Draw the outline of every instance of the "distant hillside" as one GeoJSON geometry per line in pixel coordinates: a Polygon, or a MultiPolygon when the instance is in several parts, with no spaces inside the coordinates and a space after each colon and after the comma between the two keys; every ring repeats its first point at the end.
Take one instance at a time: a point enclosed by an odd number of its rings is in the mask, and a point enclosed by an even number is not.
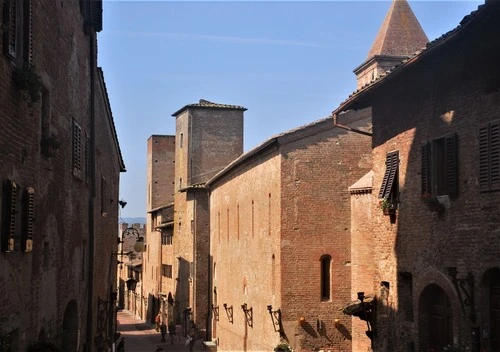
{"type": "Polygon", "coordinates": [[[126,218],[122,218],[121,221],[128,224],[132,224],[136,223],[145,224],[146,222],[146,218],[144,217],[124,217],[126,218]]]}

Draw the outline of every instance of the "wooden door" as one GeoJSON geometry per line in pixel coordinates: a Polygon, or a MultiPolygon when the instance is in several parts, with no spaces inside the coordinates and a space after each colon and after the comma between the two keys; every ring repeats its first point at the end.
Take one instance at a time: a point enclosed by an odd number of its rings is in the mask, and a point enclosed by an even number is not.
{"type": "Polygon", "coordinates": [[[500,352],[500,278],[496,277],[491,283],[490,288],[490,315],[491,337],[491,347],[493,352],[500,352]]]}

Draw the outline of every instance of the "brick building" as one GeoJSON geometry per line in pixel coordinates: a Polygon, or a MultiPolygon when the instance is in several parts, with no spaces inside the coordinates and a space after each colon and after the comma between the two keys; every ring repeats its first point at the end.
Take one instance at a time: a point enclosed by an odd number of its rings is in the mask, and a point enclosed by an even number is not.
{"type": "Polygon", "coordinates": [[[373,128],[373,193],[369,192],[371,180],[364,180],[365,190],[352,201],[370,203],[369,211],[356,206],[353,226],[368,232],[371,225],[354,220],[372,216],[372,235],[352,249],[354,259],[355,251],[360,265],[372,268],[373,278],[361,278],[357,290],[376,295],[376,308],[373,320],[373,351],[443,351],[449,345],[460,351],[500,351],[499,298],[500,287],[499,244],[499,166],[500,71],[498,65],[500,58],[500,2],[488,1],[474,12],[464,17],[459,26],[436,40],[384,75],[358,90],[333,112],[335,121],[343,123],[342,112],[371,107],[373,128]],[[391,215],[384,215],[379,205],[383,199],[389,207],[391,215]]]}
{"type": "Polygon", "coordinates": [[[209,239],[210,225],[208,192],[203,184],[243,153],[243,112],[247,109],[240,106],[213,103],[205,100],[200,100],[199,103],[191,104],[185,106],[173,114],[176,120],[174,207],[174,217],[172,244],[173,248],[173,284],[166,293],[167,298],[172,297],[173,319],[183,325],[185,332],[189,329],[190,319],[201,329],[206,330],[210,322],[209,291],[209,239]]]}
{"type": "MultiPolygon", "coordinates": [[[[324,119],[270,139],[234,161],[207,183],[210,190],[211,260],[213,319],[212,338],[217,340],[219,351],[270,351],[281,342],[289,343],[296,351],[329,348],[333,350],[350,350],[350,318],[341,314],[338,309],[350,298],[350,207],[347,187],[371,169],[370,138],[332,126],[331,119],[324,119]]],[[[354,128],[364,129],[368,126],[369,110],[349,114],[348,123],[354,128]]]]}
{"type": "Polygon", "coordinates": [[[124,223],[120,223],[118,237],[121,242],[118,247],[118,258],[117,285],[118,289],[117,294],[117,307],[129,310],[139,317],[145,316],[144,312],[145,310],[142,298],[140,294],[143,283],[142,276],[143,258],[144,252],[136,250],[137,237],[142,237],[146,239],[146,226],[138,223],[130,224],[124,223]],[[127,281],[132,277],[136,282],[136,290],[130,290],[127,286],[127,281]]]}
{"type": "Polygon", "coordinates": [[[0,265],[0,284],[4,289],[1,297],[0,314],[0,349],[7,351],[23,351],[34,345],[52,344],[65,351],[92,351],[106,349],[112,344],[115,330],[114,308],[116,267],[116,238],[112,235],[117,229],[119,173],[125,171],[115,131],[102,71],[97,66],[96,33],[102,29],[102,1],[59,2],[10,0],[3,2],[0,11],[2,37],[0,61],[0,119],[3,135],[0,141],[1,222],[0,265]]]}
{"type": "Polygon", "coordinates": [[[173,212],[175,169],[174,159],[175,153],[175,136],[153,135],[148,139],[147,156],[147,208],[148,212],[146,229],[148,242],[147,249],[144,254],[143,269],[143,296],[147,304],[146,320],[153,322],[158,312],[162,310],[163,318],[167,322],[169,314],[172,315],[172,305],[168,305],[169,300],[172,304],[172,298],[168,299],[166,292],[170,292],[174,286],[174,282],[172,269],[174,260],[172,241],[173,229],[173,212]]]}

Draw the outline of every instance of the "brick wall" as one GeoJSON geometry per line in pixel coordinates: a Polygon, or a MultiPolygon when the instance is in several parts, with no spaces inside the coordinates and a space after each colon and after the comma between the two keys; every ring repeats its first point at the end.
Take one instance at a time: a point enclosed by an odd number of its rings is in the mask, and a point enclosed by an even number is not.
{"type": "MultiPolygon", "coordinates": [[[[274,310],[281,309],[284,337],[296,351],[324,348],[334,351],[351,348],[350,318],[339,313],[339,308],[350,300],[350,219],[348,187],[370,169],[370,138],[334,128],[330,120],[323,120],[271,140],[251,152],[232,169],[211,184],[211,253],[215,269],[213,285],[217,292],[217,301],[220,311],[220,318],[216,325],[216,334],[221,350],[270,350],[280,342],[280,336],[274,329],[266,307],[271,304],[274,310]],[[331,298],[322,302],[320,286],[320,258],[325,255],[331,255],[331,298]],[[246,327],[241,306],[244,302],[253,308],[254,324],[252,328],[246,327]],[[228,321],[223,303],[234,306],[234,324],[228,321]],[[298,324],[299,317],[304,317],[307,321],[301,328],[298,324]],[[334,319],[340,319],[335,328],[334,319]]],[[[364,114],[354,114],[353,127],[365,126],[367,122],[364,114]]]]}
{"type": "Polygon", "coordinates": [[[381,295],[379,282],[384,281],[390,286],[388,299],[383,301],[378,314],[375,350],[385,351],[401,346],[423,350],[428,348],[425,308],[423,294],[430,284],[437,284],[449,298],[452,327],[450,341],[460,349],[472,349],[471,328],[478,325],[481,330],[481,346],[490,349],[489,284],[491,269],[498,268],[498,221],[495,215],[499,199],[498,192],[482,193],[479,188],[479,147],[478,143],[479,125],[500,118],[499,89],[500,76],[496,63],[499,58],[498,42],[493,34],[499,30],[498,19],[500,15],[498,5],[492,2],[476,23],[473,18],[458,35],[433,50],[389,79],[369,96],[373,106],[374,149],[373,154],[374,188],[372,205],[374,236],[375,290],[381,295]],[[424,143],[444,136],[452,132],[458,136],[458,196],[444,199],[445,209],[443,214],[433,213],[421,199],[421,148],[424,143]],[[400,194],[396,222],[392,224],[377,207],[377,197],[385,170],[386,152],[399,149],[399,188],[400,194]],[[459,279],[470,273],[475,277],[473,291],[476,297],[475,306],[477,317],[475,322],[466,318],[471,312],[471,306],[462,312],[460,297],[448,273],[448,267],[457,267],[459,279]]]}

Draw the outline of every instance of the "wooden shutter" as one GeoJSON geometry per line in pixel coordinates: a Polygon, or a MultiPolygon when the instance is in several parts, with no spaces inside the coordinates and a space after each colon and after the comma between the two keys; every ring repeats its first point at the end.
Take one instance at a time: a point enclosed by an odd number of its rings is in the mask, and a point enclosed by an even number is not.
{"type": "Polygon", "coordinates": [[[29,187],[25,189],[23,201],[23,234],[22,249],[26,252],[32,252],[34,225],[34,197],[35,191],[33,187],[29,187]]]}
{"type": "Polygon", "coordinates": [[[103,176],[101,179],[101,214],[102,216],[106,216],[107,214],[107,205],[108,201],[107,192],[107,183],[105,178],[103,176]]]}
{"type": "Polygon", "coordinates": [[[446,190],[448,195],[453,196],[457,195],[458,191],[458,142],[457,144],[458,139],[456,134],[445,137],[445,160],[446,190]]]}
{"type": "Polygon", "coordinates": [[[489,165],[490,173],[489,171],[490,185],[490,190],[496,190],[500,189],[500,121],[496,121],[489,124],[489,165]]]}
{"type": "Polygon", "coordinates": [[[500,121],[494,121],[480,127],[479,132],[479,182],[481,191],[500,190],[500,121]]]}
{"type": "Polygon", "coordinates": [[[489,146],[488,148],[489,140],[489,123],[480,127],[479,132],[479,180],[480,190],[484,191],[489,189],[489,146]]]}
{"type": "Polygon", "coordinates": [[[77,122],[73,120],[73,174],[76,176],[81,176],[81,166],[82,168],[81,161],[82,156],[81,149],[82,149],[81,144],[81,138],[82,140],[81,132],[81,128],[77,122]]]}
{"type": "Polygon", "coordinates": [[[4,39],[4,53],[11,58],[15,60],[17,49],[17,14],[18,8],[16,0],[5,0],[4,5],[3,27],[4,39]]]}
{"type": "Polygon", "coordinates": [[[89,0],[91,1],[90,16],[90,21],[96,32],[100,32],[102,29],[102,0],[89,0]]]}
{"type": "Polygon", "coordinates": [[[24,14],[23,19],[23,55],[24,61],[31,64],[33,63],[33,37],[32,39],[33,34],[32,7],[32,0],[24,0],[23,9],[24,14]]]}
{"type": "Polygon", "coordinates": [[[17,211],[18,193],[18,187],[16,183],[8,179],[5,186],[5,220],[4,224],[5,224],[3,235],[2,242],[3,251],[8,252],[14,251],[14,246],[16,230],[17,225],[16,221],[18,210],[17,211]]]}
{"type": "Polygon", "coordinates": [[[386,169],[380,191],[378,197],[381,198],[389,198],[394,182],[397,173],[399,161],[399,152],[395,151],[387,154],[386,159],[386,169]]]}
{"type": "Polygon", "coordinates": [[[421,194],[429,194],[432,192],[431,165],[430,160],[431,162],[431,144],[428,142],[422,146],[421,151],[421,194]]]}

